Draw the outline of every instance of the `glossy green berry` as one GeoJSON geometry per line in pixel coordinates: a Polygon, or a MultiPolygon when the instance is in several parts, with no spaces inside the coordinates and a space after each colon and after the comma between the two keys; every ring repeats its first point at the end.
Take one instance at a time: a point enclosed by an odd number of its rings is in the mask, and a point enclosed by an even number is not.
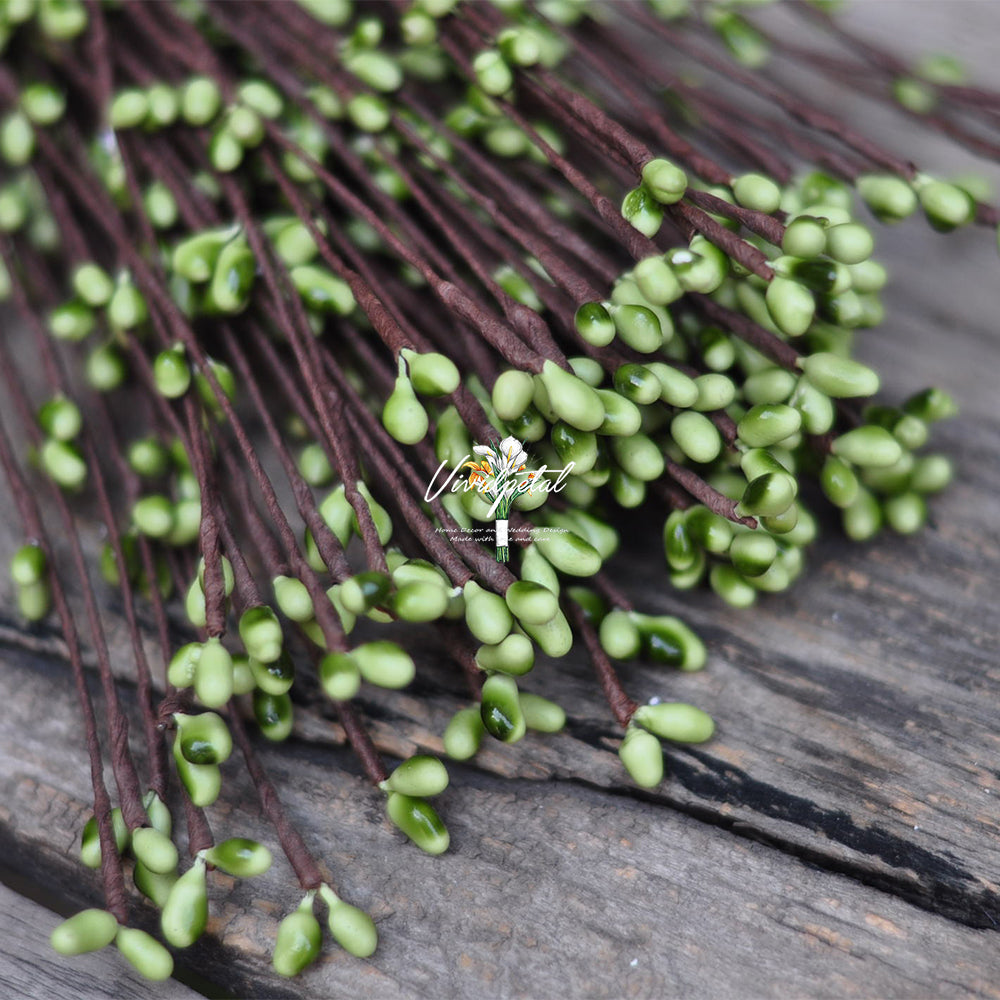
{"type": "Polygon", "coordinates": [[[958,413],[958,408],[953,398],[942,390],[934,388],[928,388],[915,394],[904,402],[903,409],[906,413],[915,416],[924,421],[930,423],[953,417],[958,413]]]}
{"type": "Polygon", "coordinates": [[[419,847],[426,852],[433,855],[444,853],[449,846],[450,838],[447,830],[437,813],[425,799],[390,791],[387,801],[387,814],[394,825],[419,847]]]}
{"type": "Polygon", "coordinates": [[[499,374],[492,391],[491,398],[494,409],[501,419],[506,421],[515,420],[523,415],[531,403],[534,392],[534,383],[530,374],[514,369],[509,369],[499,374]]]}
{"type": "Polygon", "coordinates": [[[78,447],[72,443],[48,438],[41,447],[39,457],[44,471],[62,488],[70,491],[80,489],[87,480],[87,465],[78,447]]]}
{"type": "Polygon", "coordinates": [[[170,892],[179,877],[175,871],[165,874],[159,874],[151,872],[142,863],[136,861],[133,870],[133,881],[136,887],[144,895],[158,908],[162,909],[169,897],[170,892]]]}
{"type": "Polygon", "coordinates": [[[272,862],[272,855],[267,847],[253,840],[244,838],[231,838],[217,844],[203,852],[204,860],[234,877],[243,878],[253,877],[269,870],[272,862]]]}
{"type": "Polygon", "coordinates": [[[130,963],[144,978],[154,981],[162,981],[168,979],[173,971],[173,960],[167,949],[147,933],[136,928],[119,927],[116,936],[116,944],[119,950],[130,963]]]}
{"type": "MultiPolygon", "coordinates": [[[[98,825],[96,817],[91,816],[85,824],[81,839],[80,856],[82,862],[88,867],[96,869],[101,866],[101,849],[98,825]]],[[[120,855],[128,846],[131,839],[131,833],[126,825],[120,809],[116,807],[111,813],[112,827],[116,850],[120,855]]]]}
{"type": "Polygon", "coordinates": [[[619,748],[619,756],[629,775],[636,784],[644,788],[652,788],[659,785],[664,775],[664,767],[663,752],[659,739],[651,733],[636,726],[630,726],[619,748]]]}
{"type": "Polygon", "coordinates": [[[755,602],[757,597],[757,590],[749,584],[745,580],[734,567],[723,564],[716,564],[710,571],[709,580],[712,590],[732,607],[745,608],[752,606],[755,602]]]}
{"type": "Polygon", "coordinates": [[[72,282],[74,290],[79,299],[87,305],[94,308],[100,308],[109,302],[114,290],[114,284],[106,272],[98,265],[92,262],[85,262],[77,267],[72,276],[72,282]]]}
{"type": "Polygon", "coordinates": [[[859,194],[877,218],[882,222],[891,223],[907,218],[916,210],[918,202],[917,196],[912,187],[904,180],[893,175],[868,174],[858,177],[855,183],[859,194]]]}
{"type": "Polygon", "coordinates": [[[513,678],[502,674],[494,674],[486,680],[482,690],[481,718],[487,732],[502,742],[511,743],[516,742],[524,736],[526,725],[519,701],[517,685],[513,678]]]}
{"type": "Polygon", "coordinates": [[[330,652],[323,657],[319,665],[320,683],[328,697],[335,701],[348,701],[356,695],[360,687],[361,673],[355,660],[348,654],[341,652],[330,652]]]}
{"type": "Polygon", "coordinates": [[[640,706],[632,719],[636,724],[663,739],[687,743],[701,743],[711,739],[714,733],[714,723],[711,717],[702,710],[688,704],[673,702],[662,702],[657,704],[640,706]]]}
{"type": "Polygon", "coordinates": [[[30,84],[23,88],[21,92],[21,106],[27,116],[34,124],[44,126],[53,124],[61,118],[65,110],[66,100],[64,93],[52,84],[38,82],[30,84]]]}
{"type": "Polygon", "coordinates": [[[207,708],[215,708],[223,706],[228,702],[233,692],[233,664],[231,654],[222,645],[218,638],[212,637],[205,642],[194,671],[194,689],[197,697],[207,708]]]}
{"type": "Polygon", "coordinates": [[[493,50],[485,50],[478,53],[473,60],[472,68],[479,86],[485,93],[491,96],[499,96],[510,90],[513,85],[513,77],[500,52],[493,50]]]}
{"type": "Polygon", "coordinates": [[[30,161],[35,149],[35,138],[34,129],[27,115],[20,111],[14,111],[7,114],[0,122],[0,156],[10,165],[14,167],[23,166],[30,161]]]}
{"type": "Polygon", "coordinates": [[[533,533],[533,540],[540,554],[557,569],[569,575],[585,577],[594,575],[600,569],[602,562],[599,552],[588,542],[573,532],[553,533],[537,528],[533,533]]]}
{"type": "Polygon", "coordinates": [[[793,220],[787,225],[782,242],[782,249],[784,253],[798,258],[809,259],[815,258],[824,252],[826,245],[826,226],[813,217],[800,216],[793,220]]]}
{"type": "Polygon", "coordinates": [[[395,769],[381,786],[387,791],[400,793],[407,796],[424,798],[440,794],[448,785],[448,774],[446,768],[438,758],[427,755],[416,755],[403,762],[395,769]]]}
{"type": "Polygon", "coordinates": [[[239,626],[240,637],[249,655],[256,661],[266,664],[274,662],[281,656],[283,645],[283,637],[281,625],[273,609],[265,605],[247,608],[240,617],[239,626]]]}
{"type": "Polygon", "coordinates": [[[405,348],[401,353],[408,365],[410,378],[413,388],[422,395],[439,396],[451,394],[458,388],[460,381],[460,374],[454,363],[443,354],[431,352],[420,354],[405,348]]]}
{"type": "Polygon", "coordinates": [[[595,347],[603,347],[611,343],[616,333],[616,328],[613,320],[605,305],[599,302],[593,301],[582,304],[577,310],[574,319],[575,328],[583,340],[595,347]]]}
{"type": "Polygon", "coordinates": [[[411,622],[425,622],[437,620],[444,615],[448,608],[450,597],[449,590],[438,581],[418,580],[400,585],[391,597],[391,609],[400,620],[411,622]]]}
{"type": "Polygon", "coordinates": [[[924,497],[918,493],[911,490],[889,498],[884,502],[883,509],[886,521],[890,528],[901,535],[913,534],[920,530],[926,522],[927,516],[927,506],[924,497]]]}
{"type": "Polygon", "coordinates": [[[620,659],[630,659],[638,653],[641,646],[641,636],[633,618],[628,612],[616,609],[606,615],[600,623],[599,637],[602,648],[611,656],[620,659]]]}
{"type": "Polygon", "coordinates": [[[781,189],[774,181],[763,175],[755,173],[748,173],[735,178],[732,183],[733,194],[740,205],[753,210],[770,214],[779,208],[781,200],[781,189]]]}
{"type": "Polygon", "coordinates": [[[940,181],[931,181],[919,187],[917,194],[921,205],[930,224],[936,229],[946,232],[969,223],[974,216],[975,206],[973,199],[963,190],[955,185],[940,181]]]}
{"type": "Polygon", "coordinates": [[[198,857],[189,870],[179,877],[171,889],[161,913],[160,922],[161,930],[166,941],[175,947],[187,948],[200,938],[207,924],[208,914],[208,900],[205,862],[198,857]]]}
{"type": "Polygon", "coordinates": [[[781,331],[790,336],[801,336],[809,328],[815,313],[815,303],[812,293],[799,282],[776,275],[771,281],[765,294],[765,299],[770,316],[781,331]]]}
{"type": "Polygon", "coordinates": [[[858,264],[870,257],[874,249],[874,241],[870,231],[860,223],[844,223],[832,226],[827,230],[826,253],[833,259],[845,264],[858,264]]]}
{"type": "Polygon", "coordinates": [[[448,756],[456,760],[468,760],[478,751],[485,729],[478,706],[458,710],[449,722],[443,735],[443,746],[448,756]]]}
{"type": "Polygon", "coordinates": [[[694,381],[698,389],[698,396],[694,403],[692,408],[700,412],[707,412],[721,410],[727,407],[734,401],[736,394],[736,387],[734,382],[726,375],[716,372],[711,372],[696,377],[694,381]]]}
{"type": "Polygon", "coordinates": [[[294,708],[289,694],[270,694],[258,687],[252,694],[254,716],[262,734],[271,742],[282,742],[290,736],[294,723],[294,708]]]}
{"type": "Polygon", "coordinates": [[[686,672],[693,672],[703,669],[707,659],[707,651],[701,638],[681,620],[671,615],[641,615],[632,613],[641,635],[643,654],[654,662],[664,663],[686,672]]]}
{"type": "Polygon", "coordinates": [[[214,712],[205,712],[195,715],[177,713],[172,717],[177,726],[177,740],[180,746],[180,752],[190,763],[202,765],[209,764],[220,764],[229,758],[232,751],[232,739],[228,727],[222,718],[214,712]]]}
{"type": "Polygon", "coordinates": [[[314,893],[310,892],[295,911],[285,917],[279,926],[272,961],[273,967],[278,974],[287,977],[293,977],[299,974],[319,956],[322,936],[320,924],[313,914],[314,893]]]}
{"type": "Polygon", "coordinates": [[[758,404],[750,409],[737,423],[738,435],[743,442],[753,448],[764,448],[778,443],[798,431],[802,421],[800,413],[792,407],[784,404],[758,404]]]}
{"type": "Polygon", "coordinates": [[[546,361],[539,379],[547,394],[550,405],[557,416],[568,424],[582,431],[595,431],[604,420],[604,410],[599,397],[594,389],[573,374],[564,370],[551,361],[546,361]]]}
{"type": "Polygon", "coordinates": [[[667,404],[681,409],[685,409],[693,405],[698,396],[698,387],[690,376],[663,362],[647,362],[642,366],[654,375],[660,383],[660,399],[667,404]]]}
{"type": "Polygon", "coordinates": [[[131,279],[125,276],[118,283],[106,308],[106,316],[112,329],[118,331],[127,331],[135,329],[147,319],[148,311],[144,297],[131,279]]]}
{"type": "Polygon", "coordinates": [[[663,210],[660,202],[646,186],[640,186],[629,191],[624,197],[621,208],[622,217],[636,229],[644,235],[651,238],[657,234],[663,222],[663,210]]]}
{"type": "Polygon", "coordinates": [[[137,860],[141,862],[154,874],[165,874],[176,869],[178,862],[178,852],[171,839],[152,827],[143,827],[133,831],[131,838],[131,849],[137,860]]]}
{"type": "Polygon", "coordinates": [[[200,126],[206,125],[213,120],[221,108],[222,100],[220,91],[216,83],[208,77],[194,77],[185,84],[180,95],[182,118],[191,125],[200,126]]]}
{"type": "Polygon", "coordinates": [[[670,426],[671,437],[684,454],[693,461],[699,463],[708,463],[718,457],[722,450],[722,441],[720,433],[713,423],[704,415],[691,409],[677,414],[672,420],[670,426]]]}
{"type": "Polygon", "coordinates": [[[351,655],[357,665],[364,680],[375,685],[388,688],[401,688],[410,684],[415,675],[415,666],[411,657],[397,644],[383,639],[358,646],[352,651],[351,655]]]}
{"type": "Polygon", "coordinates": [[[796,486],[793,477],[781,472],[769,472],[756,477],[748,483],[740,499],[739,506],[740,511],[755,516],[775,517],[787,511],[795,499],[796,486]]]}
{"type": "Polygon", "coordinates": [[[644,186],[648,189],[656,200],[663,204],[672,204],[680,200],[685,194],[687,187],[687,177],[683,170],[670,161],[658,157],[646,163],[642,169],[642,178],[644,186]]]}
{"type": "Polygon", "coordinates": [[[733,540],[729,553],[734,567],[744,577],[759,576],[769,568],[778,554],[777,544],[771,535],[756,530],[737,535],[733,540]]]}
{"type": "Polygon", "coordinates": [[[685,511],[685,524],[690,540],[708,552],[718,554],[728,551],[733,537],[733,529],[729,522],[724,518],[701,505],[696,505],[685,511]]]}
{"type": "Polygon", "coordinates": [[[504,598],[510,611],[519,621],[535,625],[542,625],[552,620],[559,611],[558,598],[549,588],[539,583],[528,580],[519,580],[511,584],[505,593],[504,598]]]}
{"type": "Polygon", "coordinates": [[[153,367],[154,382],[158,391],[164,396],[171,399],[178,398],[186,393],[191,384],[192,374],[183,348],[178,345],[161,351],[154,360],[153,367]]]}
{"type": "Polygon", "coordinates": [[[320,887],[319,894],[327,904],[329,911],[328,926],[333,937],[348,953],[360,958],[369,957],[377,949],[378,935],[374,923],[367,913],[339,899],[327,885],[320,887]]]}
{"type": "Polygon", "coordinates": [[[830,454],[824,462],[820,475],[820,485],[827,498],[838,508],[846,508],[852,505],[857,497],[859,486],[858,479],[850,465],[842,459],[830,454]]]}
{"type": "Polygon", "coordinates": [[[722,283],[729,272],[729,259],[724,252],[700,234],[690,240],[689,248],[680,247],[668,253],[668,258],[681,286],[687,291],[709,294],[715,291],[722,283]]]}
{"type": "Polygon", "coordinates": [[[425,410],[418,400],[408,377],[402,375],[396,378],[395,387],[382,410],[382,422],[387,431],[398,441],[407,444],[415,444],[425,437],[430,424],[425,410]]]}
{"type": "Polygon", "coordinates": [[[513,623],[512,615],[503,597],[482,588],[473,580],[468,580],[464,589],[466,622],[471,632],[480,642],[488,644],[498,644],[509,633],[513,623]]]}
{"type": "Polygon", "coordinates": [[[29,586],[44,581],[47,573],[47,559],[43,550],[39,545],[30,543],[17,550],[11,560],[10,567],[11,578],[18,586],[29,586]]]}
{"type": "Polygon", "coordinates": [[[275,601],[282,613],[292,621],[301,622],[311,620],[314,616],[314,606],[308,590],[305,585],[297,578],[279,575],[272,580],[272,586],[275,596],[275,601]]]}
{"type": "Polygon", "coordinates": [[[854,541],[867,541],[878,533],[882,525],[883,517],[882,510],[876,498],[867,490],[862,487],[853,502],[842,511],[842,521],[845,534],[854,541]]]}
{"type": "Polygon", "coordinates": [[[206,303],[215,312],[225,314],[236,314],[246,307],[254,281],[255,271],[255,259],[246,241],[241,238],[235,238],[224,245],[217,257],[209,285],[206,303]]]}
{"type": "Polygon", "coordinates": [[[881,427],[868,425],[856,428],[841,435],[832,442],[831,449],[834,454],[855,465],[866,467],[882,468],[894,465],[902,457],[903,449],[890,432],[881,427]]]}
{"type": "Polygon", "coordinates": [[[120,926],[110,912],[98,909],[85,909],[60,923],[50,934],[50,944],[57,953],[66,956],[73,956],[100,950],[113,942],[120,926]]]}
{"type": "Polygon", "coordinates": [[[186,760],[181,753],[179,743],[175,740],[173,748],[173,757],[178,776],[193,804],[200,807],[205,808],[216,801],[221,790],[221,772],[218,765],[195,765],[186,760]]]}
{"type": "Polygon", "coordinates": [[[531,693],[521,691],[518,696],[527,728],[540,732],[555,733],[562,731],[566,723],[566,713],[559,705],[550,700],[531,693]]]}
{"type": "Polygon", "coordinates": [[[954,471],[951,461],[945,456],[932,454],[919,457],[914,464],[910,477],[910,486],[913,491],[926,494],[938,492],[946,487],[952,480],[954,476],[954,471]]]}

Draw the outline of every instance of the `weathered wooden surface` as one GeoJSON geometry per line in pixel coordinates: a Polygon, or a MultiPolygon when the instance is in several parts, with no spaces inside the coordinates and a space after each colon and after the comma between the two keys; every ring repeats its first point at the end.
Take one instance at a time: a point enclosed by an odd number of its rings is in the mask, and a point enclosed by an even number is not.
{"type": "Polygon", "coordinates": [[[48,937],[59,918],[49,910],[0,884],[0,935],[4,943],[5,960],[0,965],[0,996],[22,1000],[74,1000],[122,997],[126,996],[135,1000],[193,1000],[200,995],[175,980],[162,984],[150,983],[132,971],[116,953],[106,952],[82,956],[75,961],[70,975],[64,961],[48,947],[48,937]]]}
{"type": "MultiPolygon", "coordinates": [[[[895,282],[886,295],[891,319],[861,349],[883,371],[887,399],[934,381],[957,393],[963,414],[934,437],[958,461],[959,481],[933,504],[934,523],[916,538],[850,546],[831,537],[817,547],[804,580],[751,612],[732,612],[707,595],[671,595],[648,543],[655,524],[638,526],[617,563],[623,582],[646,610],[682,608],[710,643],[711,660],[703,675],[680,676],[642,665],[624,671],[630,689],[640,700],[658,693],[703,705],[719,721],[719,737],[703,748],[668,751],[670,777],[656,794],[630,792],[613,753],[617,738],[582,658],[531,675],[535,691],[557,695],[573,716],[567,734],[483,753],[474,767],[453,767],[453,786],[440,800],[454,840],[450,854],[434,860],[401,843],[338,743],[339,730],[319,714],[301,713],[296,741],[265,754],[296,822],[347,897],[374,912],[383,938],[376,959],[363,964],[327,947],[322,963],[291,985],[267,971],[267,949],[278,920],[295,902],[286,865],[218,899],[211,940],[182,958],[191,968],[244,996],[664,995],[706,996],[995,996],[1000,979],[1000,873],[997,606],[1000,423],[996,409],[998,267],[990,236],[980,230],[941,238],[917,221],[878,233],[880,253],[894,268],[895,282]]],[[[88,801],[88,781],[65,668],[48,633],[24,635],[0,592],[0,696],[9,708],[0,718],[0,848],[9,864],[71,904],[93,903],[98,883],[72,859],[88,801]]],[[[375,726],[380,745],[396,755],[439,746],[437,739],[461,689],[429,658],[414,691],[379,698],[375,726]]],[[[996,5],[868,1],[854,16],[872,23],[919,16],[930,47],[975,49],[971,32],[996,38],[996,5]]],[[[275,848],[234,765],[223,803],[210,812],[217,837],[256,832],[275,848]]],[[[914,154],[905,126],[885,139],[914,154]]],[[[0,529],[0,558],[13,550],[12,526],[0,529]]],[[[130,660],[119,627],[114,640],[124,672],[130,660]]],[[[79,967],[65,963],[62,978],[71,983],[79,967]]],[[[906,32],[896,40],[921,50],[906,32]]]]}

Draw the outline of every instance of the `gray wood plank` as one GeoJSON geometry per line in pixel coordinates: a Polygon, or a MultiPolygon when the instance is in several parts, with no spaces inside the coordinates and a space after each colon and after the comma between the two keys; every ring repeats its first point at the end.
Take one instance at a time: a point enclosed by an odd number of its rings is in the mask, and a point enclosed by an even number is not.
{"type": "MultiPolygon", "coordinates": [[[[623,671],[635,696],[664,695],[701,704],[717,717],[720,736],[702,749],[668,751],[670,778],[656,794],[630,797],[614,754],[617,738],[582,657],[534,673],[530,686],[563,702],[573,717],[566,735],[483,752],[474,768],[455,768],[455,786],[441,799],[455,844],[450,855],[435,861],[401,845],[337,744],[342,736],[318,706],[298,713],[297,742],[267,755],[297,821],[350,898],[377,914],[384,945],[370,964],[327,951],[322,964],[290,987],[267,973],[267,950],[278,919],[294,903],[287,867],[217,898],[212,942],[191,952],[190,965],[248,995],[460,996],[485,990],[502,995],[872,996],[996,996],[996,936],[1000,912],[996,794],[1000,794],[1000,749],[997,737],[997,500],[1000,478],[1000,424],[997,420],[996,256],[992,236],[980,230],[941,238],[917,221],[877,232],[879,251],[893,269],[887,325],[863,339],[861,353],[883,371],[886,399],[935,381],[958,394],[964,414],[934,436],[958,462],[959,482],[934,503],[934,524],[918,537],[853,547],[831,537],[818,546],[797,588],[747,613],[730,612],[708,595],[671,595],[655,552],[658,524],[638,524],[617,566],[624,584],[645,609],[679,610],[710,641],[711,663],[700,676],[679,676],[641,665],[623,671]]],[[[46,628],[27,635],[7,616],[0,623],[0,694],[9,704],[0,726],[0,836],[5,853],[67,899],[92,902],[97,883],[69,858],[87,811],[88,781],[70,719],[64,666],[27,653],[60,648],[46,628]]],[[[414,691],[371,700],[378,745],[396,755],[434,749],[461,686],[429,653],[414,691]]],[[[907,25],[899,40],[916,51],[930,47],[990,48],[988,4],[867,1],[847,8],[860,21],[907,25]]],[[[234,769],[233,784],[211,816],[219,836],[263,830],[234,769]]],[[[131,658],[114,615],[116,667],[127,677],[131,658]]],[[[17,537],[0,521],[0,561],[11,553],[17,537]]],[[[913,134],[897,124],[890,140],[904,151],[913,134]]],[[[3,579],[0,608],[11,607],[3,579]]]]}
{"type": "Polygon", "coordinates": [[[48,936],[61,918],[44,907],[0,884],[0,937],[4,959],[0,964],[0,994],[8,1000],[98,1000],[127,997],[137,1000],[152,998],[159,1000],[191,1000],[201,995],[174,980],[154,985],[133,972],[121,957],[111,949],[78,957],[70,964],[51,950],[48,944],[48,936]]]}
{"type": "MultiPolygon", "coordinates": [[[[613,797],[572,782],[501,781],[466,768],[440,801],[452,829],[454,849],[442,858],[429,858],[405,843],[381,815],[376,795],[365,787],[345,752],[297,743],[262,752],[293,818],[345,897],[370,909],[380,927],[381,949],[369,963],[351,959],[327,943],[322,961],[292,985],[279,980],[266,968],[277,922],[296,903],[291,874],[281,859],[267,875],[238,885],[221,878],[214,889],[209,943],[177,957],[200,973],[247,996],[465,997],[485,992],[504,996],[616,996],[773,997],[825,995],[886,997],[1000,995],[1000,957],[991,934],[956,924],[847,878],[823,872],[769,848],[649,802],[626,796],[613,797]]],[[[0,679],[0,697],[18,710],[0,715],[1,846],[25,875],[45,880],[81,904],[94,897],[98,879],[70,858],[86,813],[86,772],[74,737],[61,722],[71,710],[62,664],[50,660],[27,664],[9,659],[0,679]]],[[[228,767],[225,799],[209,811],[217,835],[254,834],[278,848],[253,807],[251,792],[238,768],[228,767]]],[[[74,959],[54,976],[71,982],[77,972],[74,959]]],[[[134,917],[141,923],[152,919],[147,906],[136,903],[134,917]]]]}

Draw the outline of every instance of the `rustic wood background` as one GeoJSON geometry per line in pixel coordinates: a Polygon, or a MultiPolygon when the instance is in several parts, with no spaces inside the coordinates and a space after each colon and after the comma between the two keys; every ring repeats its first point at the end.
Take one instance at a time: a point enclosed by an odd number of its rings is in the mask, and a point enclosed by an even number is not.
{"type": "MultiPolygon", "coordinates": [[[[454,845],[446,857],[430,859],[401,841],[321,710],[300,712],[294,739],[263,754],[292,816],[348,898],[373,912],[382,938],[376,957],[362,963],[327,945],[321,961],[294,983],[276,978],[267,964],[277,922],[297,902],[291,874],[281,858],[266,876],[217,894],[208,938],[178,958],[178,979],[162,985],[144,984],[112,952],[66,962],[49,953],[45,939],[61,915],[98,901],[98,880],[74,859],[81,827],[89,809],[89,781],[62,644],[47,626],[25,631],[17,619],[5,574],[0,577],[0,865],[0,994],[13,997],[183,997],[201,993],[260,997],[671,996],[1000,997],[1000,889],[997,586],[1000,465],[998,286],[1000,270],[993,236],[979,229],[943,239],[915,220],[878,234],[879,254],[893,269],[886,326],[866,335],[860,352],[883,372],[887,400],[934,382],[952,390],[962,402],[962,416],[935,431],[934,443],[957,459],[959,481],[933,504],[933,522],[919,537],[852,546],[828,533],[796,588],[744,613],[725,608],[709,594],[677,596],[666,587],[660,557],[647,551],[654,522],[633,533],[617,563],[619,577],[645,609],[682,611],[710,644],[710,665],[701,675],[679,676],[646,665],[626,668],[627,685],[640,700],[658,694],[703,705],[718,721],[719,736],[705,747],[668,750],[669,777],[655,793],[639,793],[627,785],[614,752],[617,738],[582,656],[531,675],[535,691],[558,696],[572,716],[566,733],[483,753],[472,766],[452,766],[453,786],[439,799],[454,845]]],[[[971,59],[984,83],[1000,84],[994,50],[1000,27],[1000,4],[951,0],[863,0],[846,12],[852,23],[910,53],[947,48],[971,59]]],[[[414,688],[371,705],[379,744],[391,755],[440,750],[438,735],[459,701],[429,654],[414,688]]],[[[209,812],[217,836],[256,835],[277,849],[236,766],[232,766],[222,801],[209,812]]],[[[958,171],[974,163],[935,141],[919,140],[898,117],[864,114],[886,142],[937,169],[958,171]]],[[[130,660],[114,593],[107,593],[108,624],[124,675],[130,660]]],[[[19,544],[17,527],[0,518],[0,562],[19,544]]],[[[854,115],[858,109],[826,93],[826,102],[854,115]]],[[[153,923],[153,912],[139,904],[137,918],[153,923]]]]}

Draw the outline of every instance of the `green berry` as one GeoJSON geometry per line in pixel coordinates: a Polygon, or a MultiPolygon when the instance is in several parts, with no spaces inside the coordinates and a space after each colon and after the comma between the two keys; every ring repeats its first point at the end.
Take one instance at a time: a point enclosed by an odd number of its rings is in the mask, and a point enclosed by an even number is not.
{"type": "Polygon", "coordinates": [[[161,912],[160,924],[162,933],[167,942],[177,948],[187,948],[200,938],[206,927],[208,916],[208,901],[205,862],[199,858],[173,885],[161,912]]]}
{"type": "Polygon", "coordinates": [[[438,758],[427,755],[416,755],[401,763],[390,775],[381,787],[388,791],[421,798],[438,795],[448,787],[448,774],[446,768],[438,758]]]}
{"type": "Polygon", "coordinates": [[[918,199],[913,189],[907,182],[896,176],[888,175],[869,174],[858,177],[855,183],[859,193],[872,212],[880,221],[888,223],[899,221],[908,217],[916,210],[918,199]]]}
{"type": "Polygon", "coordinates": [[[667,159],[653,159],[644,165],[642,169],[642,178],[644,186],[650,191],[655,199],[663,204],[672,204],[680,200],[686,192],[688,182],[685,172],[667,159]]]}
{"type": "Polygon", "coordinates": [[[180,753],[191,763],[201,765],[222,763],[229,758],[232,751],[232,739],[226,724],[220,716],[213,712],[207,712],[194,715],[178,713],[173,716],[177,728],[177,740],[180,746],[180,753]]]}
{"type": "Polygon", "coordinates": [[[287,977],[293,977],[299,974],[319,956],[322,935],[320,925],[313,913],[314,892],[309,892],[295,911],[285,917],[279,926],[272,961],[273,967],[278,974],[287,977]]]}
{"type": "Polygon", "coordinates": [[[903,451],[898,441],[886,429],[875,426],[863,426],[842,434],[833,441],[831,449],[834,454],[855,465],[866,467],[882,468],[894,465],[902,457],[903,451]]]}
{"type": "Polygon", "coordinates": [[[329,907],[328,926],[333,937],[348,953],[360,958],[367,958],[376,951],[378,940],[377,930],[370,916],[363,911],[339,899],[327,885],[320,886],[319,893],[329,907]]]}
{"type": "Polygon", "coordinates": [[[351,655],[357,665],[364,680],[375,685],[388,688],[402,688],[411,683],[415,675],[415,666],[411,657],[397,644],[383,640],[379,640],[358,646],[352,651],[351,655]]]}
{"type": "Polygon", "coordinates": [[[635,723],[661,738],[686,743],[701,743],[711,739],[714,733],[714,723],[711,717],[702,710],[688,704],[664,702],[658,704],[641,706],[632,718],[635,723]]]}
{"type": "Polygon", "coordinates": [[[99,950],[107,946],[114,940],[118,930],[118,923],[108,911],[97,909],[86,909],[63,921],[51,933],[50,944],[57,953],[66,956],[72,956],[99,950]]]}
{"type": "Polygon", "coordinates": [[[205,851],[203,855],[207,862],[227,873],[239,878],[253,877],[269,870],[272,862],[272,855],[267,847],[253,840],[242,838],[232,838],[219,843],[205,851]]]}
{"type": "Polygon", "coordinates": [[[765,294],[765,298],[769,314],[781,331],[790,336],[799,336],[805,333],[812,321],[815,311],[815,302],[811,292],[801,284],[790,279],[775,276],[771,281],[765,294]]]}
{"type": "Polygon", "coordinates": [[[645,236],[651,238],[655,236],[662,225],[664,213],[660,203],[646,186],[640,186],[628,192],[624,197],[621,208],[622,217],[631,225],[645,236]]]}
{"type": "Polygon", "coordinates": [[[487,732],[501,742],[512,743],[521,739],[525,733],[526,725],[520,705],[517,685],[513,678],[502,674],[494,674],[486,680],[482,690],[481,718],[487,732]]]}
{"type": "Polygon", "coordinates": [[[414,797],[391,791],[387,800],[387,813],[393,824],[419,847],[426,852],[433,855],[444,853],[449,846],[450,838],[447,830],[433,807],[422,798],[414,797]]]}
{"type": "Polygon", "coordinates": [[[273,742],[282,742],[291,734],[294,723],[294,712],[292,702],[288,694],[270,694],[258,687],[252,695],[254,716],[263,736],[273,742]]]}
{"type": "Polygon", "coordinates": [[[917,194],[921,205],[930,224],[939,231],[946,232],[967,224],[972,220],[975,210],[975,203],[968,193],[955,185],[940,181],[931,181],[918,188],[917,194]]]}
{"type": "Polygon", "coordinates": [[[692,410],[679,412],[672,420],[670,426],[671,437],[684,454],[693,461],[699,463],[708,463],[718,457],[722,450],[722,441],[720,433],[713,423],[702,414],[692,410]]]}
{"type": "Polygon", "coordinates": [[[619,748],[619,756],[629,775],[636,784],[644,788],[653,788],[659,785],[663,778],[664,770],[663,751],[659,740],[652,734],[638,727],[630,726],[619,748]]]}
{"type": "Polygon", "coordinates": [[[468,760],[478,751],[485,728],[483,724],[479,707],[468,707],[458,711],[449,722],[443,735],[443,745],[446,753],[455,760],[468,760]]]}
{"type": "Polygon", "coordinates": [[[178,852],[170,838],[152,827],[143,827],[132,831],[131,842],[132,854],[150,871],[156,874],[166,874],[176,869],[178,862],[178,852]]]}
{"type": "Polygon", "coordinates": [[[732,189],[738,203],[746,208],[770,214],[778,209],[781,201],[781,188],[769,178],[760,174],[748,173],[734,179],[732,183],[732,189]]]}

